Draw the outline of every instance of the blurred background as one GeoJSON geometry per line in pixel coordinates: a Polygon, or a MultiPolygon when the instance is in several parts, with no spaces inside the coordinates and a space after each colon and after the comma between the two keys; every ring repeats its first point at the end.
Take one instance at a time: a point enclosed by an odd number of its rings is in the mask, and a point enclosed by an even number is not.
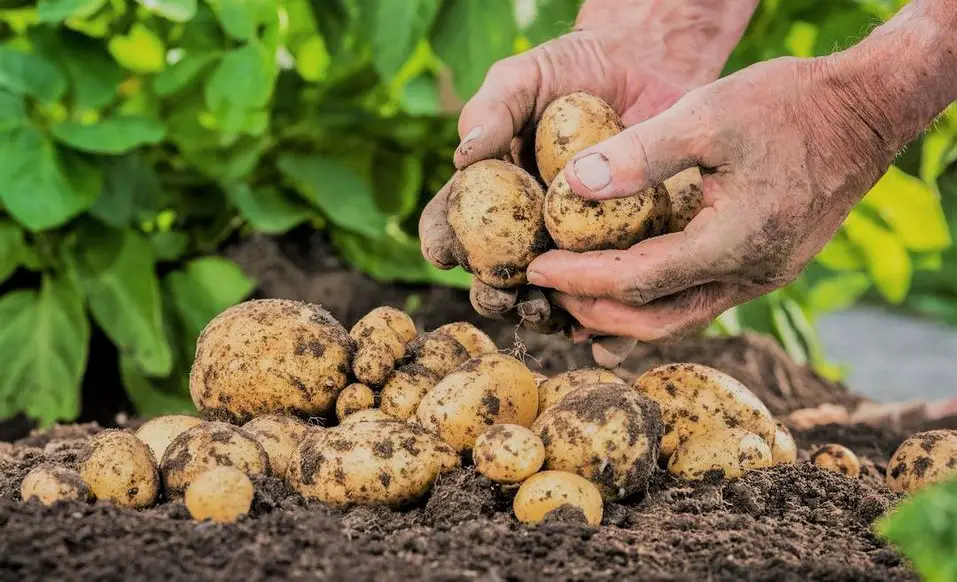
{"type": "MultiPolygon", "coordinates": [[[[0,420],[44,423],[81,418],[107,421],[119,411],[149,415],[190,408],[187,378],[196,336],[215,313],[248,297],[274,295],[324,301],[348,326],[364,310],[383,303],[397,304],[424,321],[468,317],[465,272],[433,270],[420,257],[415,222],[424,203],[451,176],[458,107],[478,88],[490,64],[568,31],[578,8],[573,0],[0,0],[0,420]]],[[[799,280],[786,288],[724,314],[707,333],[727,336],[751,330],[772,335],[795,361],[881,400],[957,394],[957,249],[957,108],[952,107],[936,125],[906,150],[799,280]]],[[[725,73],[780,55],[820,56],[849,46],[904,3],[889,0],[764,0],[725,73]]]]}

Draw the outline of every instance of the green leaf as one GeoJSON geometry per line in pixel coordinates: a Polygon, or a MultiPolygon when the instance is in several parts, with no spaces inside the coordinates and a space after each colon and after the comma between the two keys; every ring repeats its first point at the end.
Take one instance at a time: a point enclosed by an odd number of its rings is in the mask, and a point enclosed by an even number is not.
{"type": "Polygon", "coordinates": [[[470,97],[480,86],[488,69],[496,62],[510,55],[517,35],[517,29],[511,0],[458,0],[450,2],[445,2],[433,28],[431,41],[436,54],[452,69],[456,90],[462,98],[470,97]]]}
{"type": "Polygon", "coordinates": [[[179,373],[174,373],[165,378],[149,378],[139,369],[134,359],[125,355],[120,357],[120,374],[125,389],[132,403],[139,415],[149,418],[159,416],[175,414],[195,414],[196,409],[189,395],[188,380],[188,369],[183,370],[179,373]]]}
{"type": "Polygon", "coordinates": [[[399,2],[392,0],[364,0],[363,8],[366,12],[370,30],[374,66],[381,76],[387,80],[392,78],[413,53],[420,40],[425,37],[436,17],[440,4],[440,0],[406,0],[399,2]]]}
{"type": "Polygon", "coordinates": [[[809,293],[807,300],[808,306],[813,313],[820,314],[845,310],[853,306],[870,287],[872,283],[866,274],[857,272],[847,272],[830,277],[815,282],[809,293]]]}
{"type": "Polygon", "coordinates": [[[896,545],[911,561],[923,580],[927,582],[951,582],[957,579],[957,479],[953,478],[926,488],[904,502],[894,510],[877,522],[876,529],[880,536],[896,545]]]}
{"type": "Polygon", "coordinates": [[[165,18],[174,22],[184,23],[189,21],[196,15],[197,9],[197,0],[137,0],[137,3],[143,6],[148,10],[165,18]]]}
{"type": "Polygon", "coordinates": [[[847,238],[843,231],[838,231],[834,238],[825,245],[815,258],[817,262],[826,268],[833,271],[851,271],[865,268],[865,260],[861,253],[847,238]]]}
{"type": "Polygon", "coordinates": [[[251,43],[228,53],[221,61],[205,85],[204,94],[206,105],[216,116],[220,123],[220,130],[227,135],[238,134],[245,124],[247,116],[252,112],[266,107],[272,95],[276,77],[276,67],[271,55],[267,53],[261,44],[251,43]]]}
{"type": "Polygon", "coordinates": [[[388,214],[403,219],[412,215],[416,210],[423,184],[423,172],[421,163],[418,156],[399,154],[385,150],[377,150],[373,163],[374,172],[373,176],[375,196],[379,207],[388,214]]]}
{"type": "Polygon", "coordinates": [[[188,336],[194,342],[204,328],[217,314],[247,298],[254,288],[254,282],[245,275],[239,266],[229,260],[217,257],[208,257],[195,260],[187,264],[185,270],[171,272],[164,281],[188,336]]]}
{"type": "Polygon", "coordinates": [[[30,96],[44,102],[52,102],[63,96],[67,88],[67,80],[64,74],[52,63],[38,55],[27,53],[5,46],[0,46],[0,88],[5,89],[17,95],[30,96]]]}
{"type": "Polygon", "coordinates": [[[435,78],[430,75],[421,75],[412,79],[405,85],[401,97],[402,109],[411,116],[432,116],[440,113],[441,107],[437,82],[435,78]]]}
{"type": "Polygon", "coordinates": [[[53,24],[57,24],[69,18],[76,18],[83,19],[93,15],[105,4],[107,0],[39,0],[36,11],[37,18],[40,23],[53,24]]]}
{"type": "Polygon", "coordinates": [[[185,88],[201,76],[220,55],[214,52],[193,54],[189,53],[183,56],[181,60],[156,75],[153,80],[153,88],[157,95],[161,97],[169,96],[185,88]]]}
{"type": "Polygon", "coordinates": [[[108,41],[108,50],[115,60],[124,68],[133,72],[146,74],[159,72],[166,68],[166,47],[164,41],[160,38],[150,28],[138,22],[133,24],[127,35],[115,35],[108,41]]]}
{"type": "Polygon", "coordinates": [[[59,65],[68,77],[74,105],[81,108],[98,109],[107,105],[116,97],[118,89],[126,74],[117,64],[99,41],[80,34],[61,29],[39,29],[31,34],[31,39],[39,53],[59,65]]]}
{"type": "Polygon", "coordinates": [[[151,219],[167,203],[168,197],[164,194],[158,178],[152,167],[137,154],[104,159],[103,163],[106,169],[103,192],[90,210],[91,214],[104,223],[115,228],[123,228],[142,221],[151,219]]]}
{"type": "Polygon", "coordinates": [[[347,166],[336,160],[315,155],[282,154],[277,161],[277,167],[286,179],[290,181],[304,198],[322,211],[332,224],[347,230],[373,238],[381,236],[385,232],[386,217],[377,207],[373,193],[369,185],[347,166]]]}
{"type": "Polygon", "coordinates": [[[79,412],[80,386],[88,354],[90,330],[81,294],[68,279],[56,279],[45,275],[39,292],[22,290],[6,294],[0,298],[0,352],[3,356],[0,360],[0,418],[9,417],[21,411],[47,425],[57,420],[73,420],[79,412]]]}
{"type": "Polygon", "coordinates": [[[23,254],[27,252],[27,248],[23,231],[12,221],[0,218],[0,285],[12,274],[21,263],[23,254]]]}
{"type": "Polygon", "coordinates": [[[884,298],[893,303],[900,303],[906,296],[910,286],[913,268],[910,257],[902,241],[892,232],[869,219],[861,213],[852,211],[843,224],[844,231],[851,242],[855,244],[865,257],[868,269],[878,290],[884,298]]]}
{"type": "Polygon", "coordinates": [[[29,125],[30,121],[27,113],[25,100],[22,97],[0,90],[0,132],[5,132],[9,130],[23,127],[29,125]]]}
{"type": "Polygon", "coordinates": [[[884,176],[863,199],[863,204],[876,211],[879,215],[891,228],[909,250],[920,252],[940,251],[948,247],[951,243],[949,228],[940,203],[940,199],[934,191],[919,179],[908,175],[893,165],[884,176]]]}
{"type": "Polygon", "coordinates": [[[300,76],[307,81],[314,82],[324,80],[332,61],[322,37],[317,35],[313,35],[301,44],[298,48],[295,57],[296,69],[300,76]]]}
{"type": "Polygon", "coordinates": [[[277,9],[275,0],[218,0],[213,4],[215,13],[223,29],[236,40],[246,41],[257,38],[257,28],[274,14],[277,9]]]}
{"type": "Polygon", "coordinates": [[[523,32],[532,44],[539,44],[570,31],[574,25],[579,8],[582,0],[537,0],[536,14],[534,19],[523,32]]]}
{"type": "Polygon", "coordinates": [[[165,130],[162,124],[154,120],[142,117],[125,116],[104,118],[95,123],[87,124],[68,122],[57,124],[52,127],[52,134],[63,144],[83,152],[115,155],[124,154],[143,145],[160,143],[165,136],[165,130]]]}
{"type": "Polygon", "coordinates": [[[265,186],[252,189],[248,184],[238,182],[225,185],[224,189],[231,201],[235,204],[243,218],[257,231],[269,234],[281,234],[308,220],[315,213],[312,209],[298,201],[286,195],[277,188],[272,186],[265,186]]]}
{"type": "Polygon", "coordinates": [[[180,259],[187,249],[189,244],[189,236],[183,232],[175,231],[166,231],[164,232],[155,232],[150,234],[149,241],[155,257],[160,261],[174,261],[180,259]]]}
{"type": "Polygon", "coordinates": [[[147,374],[161,376],[169,373],[172,365],[172,353],[163,332],[159,283],[156,276],[154,259],[149,243],[132,230],[112,231],[87,229],[82,231],[76,249],[77,266],[86,291],[91,312],[95,320],[117,346],[121,354],[127,354],[134,358],[142,370],[147,374]]]}

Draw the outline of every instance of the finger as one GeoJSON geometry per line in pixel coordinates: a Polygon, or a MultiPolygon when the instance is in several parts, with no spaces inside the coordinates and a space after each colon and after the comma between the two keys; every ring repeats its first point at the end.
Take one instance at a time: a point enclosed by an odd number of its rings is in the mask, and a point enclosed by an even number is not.
{"type": "Polygon", "coordinates": [[[481,316],[491,319],[501,319],[515,307],[518,295],[518,289],[499,289],[488,286],[477,279],[473,279],[469,295],[472,306],[481,316]]]}
{"type": "Polygon", "coordinates": [[[528,287],[521,292],[515,310],[522,327],[531,331],[544,334],[553,334],[569,329],[572,323],[572,319],[569,314],[551,303],[542,290],[534,287],[528,287]]]}
{"type": "Polygon", "coordinates": [[[638,341],[633,338],[627,337],[608,336],[593,339],[592,355],[595,362],[599,367],[610,369],[617,368],[628,356],[634,348],[638,341]]]}
{"type": "Polygon", "coordinates": [[[450,269],[458,264],[451,251],[452,247],[453,234],[447,220],[448,196],[451,180],[427,203],[420,216],[419,223],[420,248],[423,255],[430,263],[441,269],[450,269]]]}

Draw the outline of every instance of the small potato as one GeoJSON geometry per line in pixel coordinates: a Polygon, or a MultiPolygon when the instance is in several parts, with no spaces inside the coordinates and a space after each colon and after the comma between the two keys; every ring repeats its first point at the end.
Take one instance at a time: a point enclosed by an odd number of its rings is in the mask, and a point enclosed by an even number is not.
{"type": "Polygon", "coordinates": [[[681,232],[700,211],[704,205],[701,174],[699,168],[693,167],[683,171],[667,180],[663,184],[669,195],[671,211],[667,232],[681,232]]]}
{"type": "Polygon", "coordinates": [[[538,394],[533,375],[524,364],[514,358],[500,354],[488,354],[470,360],[440,381],[420,402],[416,415],[421,426],[426,430],[436,435],[459,451],[471,450],[478,437],[487,427],[496,424],[516,424],[527,427],[535,420],[538,406],[538,394]]]}
{"type": "Polygon", "coordinates": [[[369,409],[375,407],[375,393],[367,385],[359,383],[353,383],[346,387],[339,395],[336,402],[336,416],[340,421],[347,416],[359,411],[369,409]]]}
{"type": "Polygon", "coordinates": [[[193,519],[200,521],[207,520],[223,524],[234,523],[242,516],[248,514],[254,495],[254,487],[248,476],[237,468],[226,466],[218,466],[203,472],[185,489],[184,502],[193,519]]]}
{"type": "Polygon", "coordinates": [[[823,469],[840,473],[851,478],[855,478],[859,477],[861,468],[860,462],[856,455],[848,448],[838,444],[827,444],[816,450],[811,456],[811,461],[817,466],[823,469]]]}
{"type": "Polygon", "coordinates": [[[145,443],[150,449],[155,459],[160,460],[169,444],[180,434],[186,430],[203,422],[200,418],[187,415],[169,415],[151,419],[145,423],[135,432],[135,436],[145,443]]]}
{"type": "Polygon", "coordinates": [[[698,364],[678,363],[658,367],[650,370],[635,380],[634,387],[660,404],[665,426],[665,431],[661,445],[661,454],[669,456],[682,442],[699,434],[712,432],[725,428],[739,428],[756,434],[767,443],[773,442],[776,429],[774,419],[764,404],[748,388],[732,377],[717,370],[698,364]]]}
{"type": "Polygon", "coordinates": [[[774,466],[786,464],[793,464],[797,458],[797,446],[795,441],[789,430],[780,422],[776,421],[776,429],[773,443],[771,443],[772,459],[772,463],[774,466]]]}
{"type": "Polygon", "coordinates": [[[26,475],[21,484],[21,498],[25,502],[35,499],[44,505],[49,506],[60,501],[74,501],[87,502],[92,499],[92,493],[89,487],[76,471],[61,466],[42,464],[33,469],[26,475]]]}
{"type": "Polygon", "coordinates": [[[596,384],[571,392],[541,415],[532,426],[532,430],[540,437],[546,448],[545,468],[575,473],[596,484],[605,499],[616,500],[625,498],[643,489],[657,462],[662,431],[661,413],[657,403],[634,390],[619,384],[596,384]]]}
{"type": "Polygon", "coordinates": [[[249,301],[227,309],[209,323],[198,340],[196,356],[190,377],[190,392],[194,403],[204,418],[233,422],[239,425],[254,416],[270,413],[289,413],[299,416],[321,416],[332,411],[338,393],[347,385],[354,345],[346,330],[321,306],[294,301],[270,299],[249,301]]]}
{"type": "Polygon", "coordinates": [[[434,331],[447,333],[456,339],[467,351],[471,359],[485,354],[498,352],[498,348],[492,339],[477,327],[467,322],[453,322],[439,327],[434,331]]]}
{"type": "Polygon", "coordinates": [[[535,144],[536,160],[540,175],[546,184],[551,184],[569,162],[580,152],[616,135],[625,128],[618,113],[604,100],[583,92],[575,92],[556,99],[547,106],[537,126],[535,144]]]}
{"type": "Polygon", "coordinates": [[[286,415],[271,414],[257,417],[243,425],[242,429],[255,438],[263,448],[268,456],[271,472],[276,475],[282,477],[286,475],[290,457],[309,430],[309,426],[298,418],[286,415]]]}
{"type": "Polygon", "coordinates": [[[531,476],[522,483],[513,501],[513,510],[519,522],[532,524],[541,522],[552,511],[567,505],[580,509],[584,515],[588,524],[597,527],[601,522],[603,511],[603,501],[601,493],[594,484],[578,475],[561,471],[544,471],[531,476]]]}
{"type": "Polygon", "coordinates": [[[540,438],[530,430],[519,425],[502,424],[491,427],[480,435],[476,441],[472,454],[473,461],[478,472],[494,481],[507,484],[518,483],[526,479],[540,470],[545,460],[545,448],[540,438]]]}
{"type": "Polygon", "coordinates": [[[160,488],[160,478],[155,460],[148,446],[131,433],[118,430],[108,430],[93,436],[78,462],[78,472],[97,499],[112,501],[118,505],[137,509],[151,506],[156,502],[160,488]]]}
{"type": "Polygon", "coordinates": [[[770,446],[756,434],[740,429],[729,428],[717,430],[711,433],[697,434],[683,442],[673,453],[668,464],[668,471],[686,481],[697,481],[714,476],[729,479],[738,478],[748,471],[772,466],[772,455],[770,446]]]}
{"type": "Polygon", "coordinates": [[[249,475],[268,474],[270,470],[269,458],[263,446],[249,433],[238,427],[220,422],[208,422],[187,430],[176,438],[167,449],[161,464],[161,469],[168,496],[179,497],[191,482],[204,472],[218,466],[232,466],[249,475]]]}
{"type": "Polygon", "coordinates": [[[610,371],[594,368],[588,368],[563,372],[539,384],[539,415],[554,405],[566,395],[576,389],[589,385],[607,383],[625,384],[625,381],[610,371]]]}
{"type": "Polygon", "coordinates": [[[398,360],[405,356],[407,344],[415,338],[416,332],[414,324],[407,314],[395,308],[384,306],[372,310],[357,322],[350,331],[350,336],[357,346],[352,367],[355,377],[364,384],[378,386],[385,382],[398,360]]]}
{"type": "Polygon", "coordinates": [[[399,420],[387,414],[380,409],[375,408],[360,411],[347,416],[340,421],[340,426],[357,423],[372,422],[398,422],[399,420]]]}
{"type": "Polygon", "coordinates": [[[449,333],[436,330],[418,337],[410,344],[409,348],[413,357],[413,363],[420,365],[431,372],[439,378],[443,378],[460,365],[469,359],[468,350],[449,333]]]}
{"type": "Polygon", "coordinates": [[[460,265],[487,285],[498,288],[509,288],[523,285],[527,282],[526,269],[533,259],[547,250],[552,245],[544,223],[543,210],[545,194],[538,182],[520,167],[499,160],[482,160],[457,173],[450,184],[447,219],[452,233],[452,254],[460,265]]]}
{"type": "Polygon", "coordinates": [[[886,479],[887,487],[895,492],[913,493],[929,485],[953,477],[957,477],[957,430],[949,429],[939,429],[915,434],[902,443],[889,461],[886,479]]]}
{"type": "Polygon", "coordinates": [[[382,411],[390,416],[403,421],[413,417],[422,399],[439,381],[439,377],[420,364],[409,364],[398,369],[388,380],[382,390],[380,407],[382,411]]]}
{"type": "Polygon", "coordinates": [[[438,475],[460,465],[460,458],[450,446],[421,429],[402,422],[361,422],[309,433],[294,455],[288,480],[303,496],[336,505],[352,503],[400,506],[420,498],[428,492],[438,475]]]}

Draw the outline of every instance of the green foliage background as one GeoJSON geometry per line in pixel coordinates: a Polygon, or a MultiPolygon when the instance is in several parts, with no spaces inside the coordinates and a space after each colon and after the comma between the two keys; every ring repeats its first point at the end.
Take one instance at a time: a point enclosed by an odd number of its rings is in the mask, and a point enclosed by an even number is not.
{"type": "MultiPolygon", "coordinates": [[[[77,416],[79,385],[86,369],[92,325],[100,327],[119,349],[121,377],[140,413],[155,414],[187,408],[186,379],[196,337],[206,321],[223,308],[247,297],[255,285],[235,265],[214,254],[226,238],[257,232],[280,234],[304,223],[326,231],[344,259],[379,280],[468,286],[465,273],[435,271],[420,258],[415,232],[416,214],[451,174],[451,156],[457,142],[454,104],[474,92],[491,63],[568,30],[577,9],[578,0],[538,0],[535,11],[503,0],[0,0],[0,419],[21,411],[46,423],[77,416]]],[[[730,334],[749,328],[775,333],[791,353],[833,375],[814,337],[813,322],[821,313],[848,306],[867,294],[957,322],[957,255],[948,248],[957,228],[957,114],[952,112],[906,154],[845,224],[839,235],[797,284],[725,314],[711,331],[730,334]]],[[[766,0],[728,66],[729,71],[775,56],[824,54],[853,42],[897,6],[876,0],[766,0]]]]}

